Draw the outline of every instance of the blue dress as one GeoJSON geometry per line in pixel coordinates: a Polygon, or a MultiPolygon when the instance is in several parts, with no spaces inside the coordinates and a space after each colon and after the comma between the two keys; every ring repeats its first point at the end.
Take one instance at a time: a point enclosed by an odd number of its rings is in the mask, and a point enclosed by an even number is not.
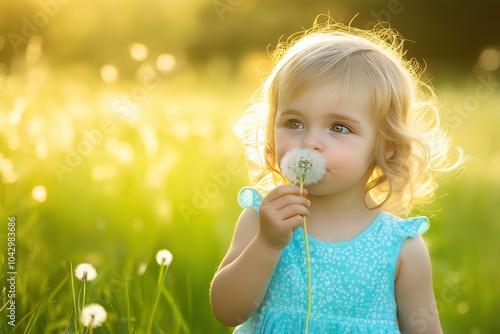
{"type": "MultiPolygon", "coordinates": [[[[402,219],[382,211],[365,230],[353,239],[345,242],[325,242],[308,236],[311,265],[312,301],[309,325],[309,334],[342,333],[400,333],[397,322],[397,308],[394,290],[395,271],[401,246],[408,237],[414,238],[418,234],[422,234],[428,229],[429,223],[426,217],[402,219]]],[[[293,234],[291,241],[283,250],[265,296],[257,311],[245,322],[236,328],[234,333],[241,334],[273,333],[277,334],[290,333],[304,333],[307,307],[307,276],[304,239],[304,231],[299,227],[293,234]]],[[[258,209],[262,196],[251,188],[243,188],[239,195],[239,202],[244,207],[251,205],[258,209]]]]}

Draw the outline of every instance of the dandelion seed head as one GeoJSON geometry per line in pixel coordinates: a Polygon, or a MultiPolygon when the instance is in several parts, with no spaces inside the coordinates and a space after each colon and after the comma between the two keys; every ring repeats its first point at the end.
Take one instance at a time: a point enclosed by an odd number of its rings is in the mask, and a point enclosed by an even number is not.
{"type": "Polygon", "coordinates": [[[105,322],[107,318],[107,313],[103,306],[99,304],[94,303],[86,306],[82,309],[81,316],[81,320],[82,324],[86,327],[91,327],[93,328],[101,326],[105,322]]]}
{"type": "Polygon", "coordinates": [[[296,183],[303,178],[305,186],[320,181],[326,172],[326,161],[320,153],[314,150],[308,149],[295,149],[286,153],[281,162],[280,167],[283,174],[291,183],[296,183]]]}
{"type": "Polygon", "coordinates": [[[173,256],[171,252],[165,249],[161,249],[163,250],[159,250],[156,255],[156,259],[157,263],[161,266],[168,266],[172,262],[173,256]]]}
{"type": "Polygon", "coordinates": [[[84,281],[90,281],[94,280],[97,276],[97,274],[96,270],[93,265],[87,263],[84,263],[77,265],[75,269],[74,270],[75,275],[79,280],[84,281]]]}

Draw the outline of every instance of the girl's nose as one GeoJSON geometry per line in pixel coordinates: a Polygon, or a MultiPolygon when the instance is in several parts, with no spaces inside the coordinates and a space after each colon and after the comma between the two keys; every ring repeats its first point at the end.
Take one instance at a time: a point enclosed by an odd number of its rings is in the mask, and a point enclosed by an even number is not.
{"type": "Polygon", "coordinates": [[[302,143],[302,147],[311,149],[316,150],[320,152],[322,152],[324,147],[324,143],[321,134],[319,130],[312,130],[308,131],[302,143]]]}

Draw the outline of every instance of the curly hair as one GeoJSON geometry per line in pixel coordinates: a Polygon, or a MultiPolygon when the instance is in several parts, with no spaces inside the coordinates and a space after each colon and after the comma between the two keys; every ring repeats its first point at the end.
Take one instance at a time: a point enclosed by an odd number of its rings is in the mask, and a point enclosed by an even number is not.
{"type": "Polygon", "coordinates": [[[274,128],[278,105],[298,95],[306,89],[316,88],[326,84],[333,85],[346,93],[365,89],[370,95],[377,126],[376,146],[373,159],[373,171],[365,187],[365,195],[370,195],[380,209],[396,214],[408,214],[415,204],[429,202],[433,197],[437,187],[436,176],[441,173],[452,171],[461,165],[465,158],[462,149],[453,149],[450,136],[440,122],[438,100],[432,87],[420,79],[421,70],[416,61],[406,59],[403,47],[404,39],[393,29],[380,25],[372,30],[363,30],[329,21],[320,25],[316,20],[312,29],[292,35],[286,42],[280,42],[271,56],[274,68],[256,94],[250,106],[234,128],[236,135],[242,140],[245,147],[250,183],[265,193],[273,187],[287,182],[280,172],[274,145],[274,128]],[[395,152],[389,158],[385,153],[388,147],[395,152]]]}

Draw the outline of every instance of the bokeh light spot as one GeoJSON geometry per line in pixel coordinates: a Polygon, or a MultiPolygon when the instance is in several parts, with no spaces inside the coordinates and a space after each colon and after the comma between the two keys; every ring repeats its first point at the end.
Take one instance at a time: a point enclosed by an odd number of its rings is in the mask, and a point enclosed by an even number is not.
{"type": "Polygon", "coordinates": [[[11,184],[16,182],[18,178],[16,172],[14,171],[13,164],[11,160],[3,157],[3,156],[0,151],[0,171],[1,181],[6,184],[11,184]]]}
{"type": "Polygon", "coordinates": [[[131,58],[136,61],[142,61],[146,59],[149,53],[148,49],[144,44],[140,43],[132,43],[129,48],[129,53],[131,58]]]}
{"type": "Polygon", "coordinates": [[[156,61],[156,65],[158,70],[163,73],[167,73],[175,69],[176,65],[177,64],[176,59],[172,54],[165,53],[158,56],[156,61]]]}
{"type": "Polygon", "coordinates": [[[41,203],[45,202],[47,198],[47,191],[45,186],[41,185],[37,185],[32,189],[32,193],[31,194],[33,199],[41,203]]]}
{"type": "Polygon", "coordinates": [[[145,262],[141,262],[138,267],[137,272],[138,275],[140,276],[144,274],[146,272],[147,268],[147,263],[145,262]]]}
{"type": "Polygon", "coordinates": [[[500,53],[498,50],[491,48],[486,48],[481,54],[479,58],[479,63],[481,67],[488,71],[493,71],[497,70],[500,66],[500,53]]]}
{"type": "Polygon", "coordinates": [[[104,82],[110,84],[114,83],[118,80],[119,76],[119,72],[116,66],[111,64],[106,64],[101,67],[100,74],[101,77],[104,82]]]}
{"type": "Polygon", "coordinates": [[[460,314],[464,314],[468,312],[469,308],[469,306],[467,302],[463,301],[457,305],[457,312],[460,314]]]}

